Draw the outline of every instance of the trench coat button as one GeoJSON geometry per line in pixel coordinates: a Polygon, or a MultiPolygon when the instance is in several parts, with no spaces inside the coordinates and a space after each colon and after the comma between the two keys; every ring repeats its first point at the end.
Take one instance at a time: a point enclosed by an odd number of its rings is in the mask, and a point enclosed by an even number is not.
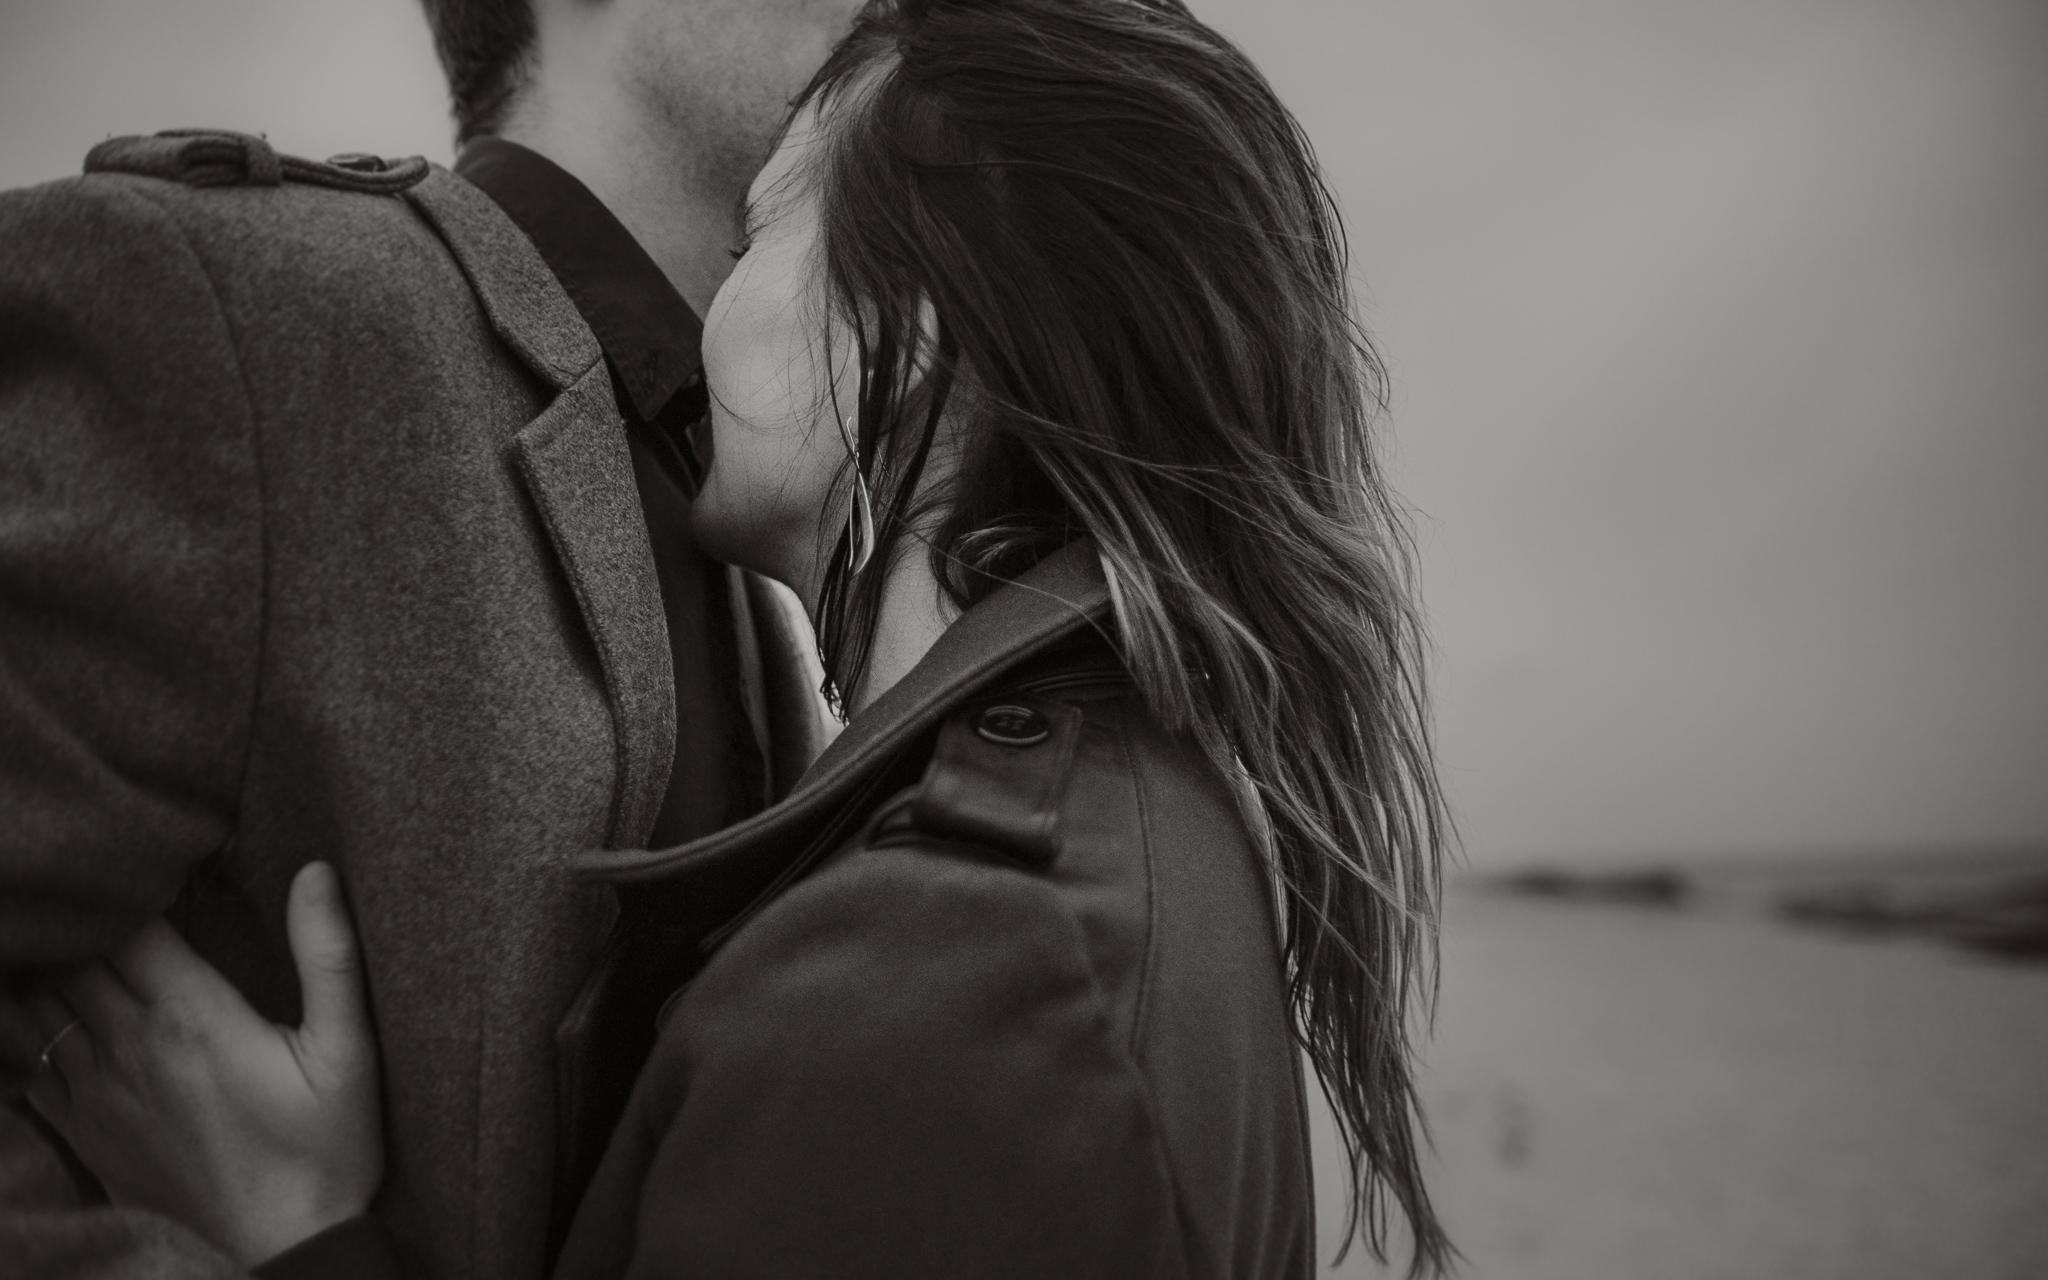
{"type": "Polygon", "coordinates": [[[1044,715],[1031,708],[1015,704],[1004,703],[990,706],[979,712],[974,721],[975,732],[985,740],[998,745],[1014,747],[1029,747],[1045,741],[1051,734],[1051,725],[1044,715]]]}

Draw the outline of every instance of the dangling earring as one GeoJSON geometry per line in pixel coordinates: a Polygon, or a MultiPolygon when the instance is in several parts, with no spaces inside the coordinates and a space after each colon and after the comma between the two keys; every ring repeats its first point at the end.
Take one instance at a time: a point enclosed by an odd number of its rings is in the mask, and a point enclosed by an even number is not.
{"type": "Polygon", "coordinates": [[[848,574],[857,576],[871,559],[874,549],[875,538],[868,485],[864,476],[856,467],[854,474],[854,487],[848,515],[848,535],[851,563],[848,574]]]}
{"type": "Polygon", "coordinates": [[[853,486],[847,520],[847,534],[850,562],[849,575],[856,575],[862,571],[871,558],[874,550],[875,537],[868,484],[860,466],[859,453],[851,429],[843,416],[835,414],[845,444],[853,464],[853,486]]]}

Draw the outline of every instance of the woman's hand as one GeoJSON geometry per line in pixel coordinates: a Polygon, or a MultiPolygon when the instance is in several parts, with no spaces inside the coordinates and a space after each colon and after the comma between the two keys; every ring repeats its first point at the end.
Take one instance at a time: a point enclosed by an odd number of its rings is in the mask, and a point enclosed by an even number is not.
{"type": "Polygon", "coordinates": [[[52,1041],[28,1096],[100,1178],[114,1202],[156,1210],[199,1232],[245,1266],[254,1266],[317,1233],[366,1211],[382,1178],[382,1149],[377,1057],[354,936],[336,872],[325,863],[312,863],[293,880],[287,929],[302,988],[304,1023],[296,1029],[268,1023],[163,920],[153,921],[109,957],[60,981],[37,1001],[38,1016],[52,1041]]]}

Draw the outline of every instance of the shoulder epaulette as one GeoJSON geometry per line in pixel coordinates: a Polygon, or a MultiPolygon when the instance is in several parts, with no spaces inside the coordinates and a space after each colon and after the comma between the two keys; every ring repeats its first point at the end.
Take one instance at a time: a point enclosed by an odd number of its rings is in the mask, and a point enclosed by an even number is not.
{"type": "Polygon", "coordinates": [[[1082,713],[1071,705],[1021,694],[1010,694],[977,703],[948,719],[940,731],[934,753],[909,814],[916,829],[926,834],[987,846],[1027,866],[1042,867],[1054,861],[1060,849],[1060,811],[1081,731],[1082,713]]]}
{"type": "Polygon", "coordinates": [[[365,154],[341,154],[323,162],[279,154],[261,137],[228,131],[184,129],[107,139],[90,150],[83,165],[86,173],[112,172],[154,177],[197,187],[232,186],[274,187],[288,181],[362,193],[397,194],[421,181],[429,171],[428,161],[418,156],[393,161],[365,154]]]}

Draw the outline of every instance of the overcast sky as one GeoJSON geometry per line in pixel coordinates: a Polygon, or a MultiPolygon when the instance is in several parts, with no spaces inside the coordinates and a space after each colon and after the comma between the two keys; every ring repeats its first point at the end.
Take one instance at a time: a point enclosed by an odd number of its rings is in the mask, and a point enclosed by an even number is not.
{"type": "MultiPolygon", "coordinates": [[[[2013,0],[1200,0],[1195,8],[1248,47],[1306,123],[1346,212],[1369,322],[1393,367],[1396,475],[1423,517],[1426,587],[1439,638],[1442,753],[1475,865],[1547,856],[2048,844],[2048,45],[2048,6],[2013,0]]],[[[101,136],[192,124],[265,132],[283,149],[315,156],[352,149],[448,158],[441,88],[421,20],[409,0],[0,0],[0,186],[64,176],[101,136]]]]}

